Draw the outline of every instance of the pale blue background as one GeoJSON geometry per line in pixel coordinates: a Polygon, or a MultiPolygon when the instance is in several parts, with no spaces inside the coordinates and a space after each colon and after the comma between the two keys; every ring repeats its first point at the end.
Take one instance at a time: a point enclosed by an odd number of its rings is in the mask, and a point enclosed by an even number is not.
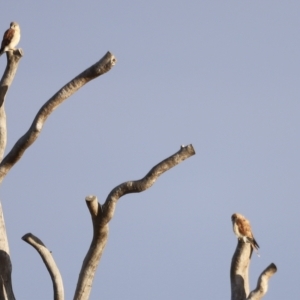
{"type": "MultiPolygon", "coordinates": [[[[141,194],[125,196],[118,204],[115,216],[111,222],[109,240],[94,281],[91,299],[230,299],[229,267],[236,242],[231,226],[230,215],[238,211],[250,219],[256,239],[261,247],[261,258],[253,257],[250,276],[252,289],[261,271],[273,261],[278,267],[278,273],[271,279],[269,292],[264,299],[296,299],[299,294],[300,199],[299,182],[299,114],[300,77],[299,50],[300,0],[178,1],[7,1],[2,3],[0,26],[2,33],[12,20],[20,23],[22,32],[20,45],[25,53],[6,101],[8,124],[8,150],[29,127],[38,109],[62,86],[109,51],[116,55],[118,63],[110,72],[88,84],[56,110],[47,121],[39,138],[4,180],[0,196],[3,204],[12,258],[14,290],[17,299],[52,299],[52,282],[37,252],[20,239],[25,233],[31,232],[40,237],[52,252],[63,276],[67,299],[72,299],[81,264],[91,241],[92,227],[84,197],[94,193],[102,203],[110,190],[123,181],[141,178],[156,164],[178,150],[181,144],[194,144],[197,154],[160,177],[152,188],[141,194]]],[[[1,74],[5,67],[6,59],[3,55],[0,60],[1,74]]]]}

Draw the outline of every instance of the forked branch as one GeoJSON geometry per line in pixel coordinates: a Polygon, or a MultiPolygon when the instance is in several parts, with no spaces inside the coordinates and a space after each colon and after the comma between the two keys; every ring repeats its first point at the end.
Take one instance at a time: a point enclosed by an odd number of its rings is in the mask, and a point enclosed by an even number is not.
{"type": "Polygon", "coordinates": [[[62,278],[50,251],[48,250],[41,240],[36,237],[33,234],[29,233],[23,236],[22,239],[36,249],[37,251],[40,255],[43,261],[46,266],[49,273],[51,277],[53,285],[54,296],[54,300],[63,300],[64,298],[64,291],[62,278]]]}
{"type": "Polygon", "coordinates": [[[272,263],[269,267],[264,270],[260,276],[258,282],[256,289],[249,294],[249,269],[252,252],[252,248],[250,243],[246,243],[241,240],[239,240],[234,254],[232,258],[230,273],[231,287],[231,300],[260,300],[264,296],[267,291],[268,281],[270,278],[277,270],[275,264],[272,263]]]}
{"type": "Polygon", "coordinates": [[[109,71],[116,63],[116,58],[110,52],[106,52],[108,53],[99,61],[87,69],[72,80],[63,87],[54,95],[41,107],[28,131],[18,140],[11,150],[6,156],[3,160],[0,165],[0,183],[9,171],[14,165],[22,156],[27,148],[32,145],[39,135],[46,120],[49,116],[59,105],[83,86],[90,81],[103,74],[109,71]]]}
{"type": "Polygon", "coordinates": [[[155,182],[159,176],[173,167],[195,154],[192,144],[187,146],[182,146],[179,151],[161,162],[152,168],[145,177],[139,180],[125,182],[119,185],[112,190],[105,201],[104,205],[99,204],[96,196],[90,196],[86,197],[86,202],[92,218],[93,226],[93,237],[92,242],[85,258],[80,272],[74,299],[79,300],[85,300],[89,298],[95,273],[100,260],[108,238],[108,223],[113,217],[117,202],[121,196],[131,193],[139,193],[151,187],[155,182]]]}

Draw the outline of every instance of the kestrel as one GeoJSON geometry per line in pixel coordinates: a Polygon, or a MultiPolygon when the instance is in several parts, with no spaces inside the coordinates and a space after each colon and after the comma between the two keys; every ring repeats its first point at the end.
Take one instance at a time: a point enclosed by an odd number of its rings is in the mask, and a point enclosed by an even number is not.
{"type": "Polygon", "coordinates": [[[244,241],[245,242],[249,242],[251,245],[253,249],[258,250],[259,246],[254,237],[252,232],[250,223],[243,215],[236,213],[231,216],[233,226],[233,230],[238,239],[240,239],[244,241]]]}
{"type": "Polygon", "coordinates": [[[10,50],[14,50],[16,45],[19,43],[21,37],[19,24],[15,22],[11,22],[10,24],[10,28],[9,29],[5,31],[2,42],[0,52],[0,56],[5,52],[10,50]]]}

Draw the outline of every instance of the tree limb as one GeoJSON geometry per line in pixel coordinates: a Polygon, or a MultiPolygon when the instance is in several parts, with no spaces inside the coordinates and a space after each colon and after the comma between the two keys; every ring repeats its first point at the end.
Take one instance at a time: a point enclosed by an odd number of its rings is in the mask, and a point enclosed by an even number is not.
{"type": "Polygon", "coordinates": [[[14,294],[13,293],[11,277],[12,270],[12,266],[10,258],[8,241],[6,233],[6,229],[4,219],[2,207],[1,202],[0,205],[0,300],[15,300],[14,294]]]}
{"type": "Polygon", "coordinates": [[[49,273],[51,277],[53,285],[54,296],[54,300],[63,300],[64,298],[64,291],[62,278],[60,274],[59,270],[53,258],[51,253],[46,247],[41,240],[36,237],[32,234],[30,233],[26,233],[22,238],[22,239],[36,249],[37,251],[40,255],[43,261],[46,266],[49,273]]]}
{"type": "Polygon", "coordinates": [[[236,249],[232,258],[230,273],[231,285],[231,299],[234,300],[246,299],[246,298],[249,293],[249,284],[248,275],[251,255],[252,251],[250,243],[245,243],[241,240],[238,240],[238,243],[236,249]]]}
{"type": "Polygon", "coordinates": [[[7,60],[7,65],[3,75],[0,82],[0,161],[2,160],[6,146],[7,140],[6,114],[4,107],[4,101],[8,90],[12,83],[16,73],[18,66],[19,62],[23,55],[22,49],[16,49],[18,50],[10,51],[6,52],[7,60]]]}
{"type": "MultiPolygon", "coordinates": [[[[6,115],[4,107],[4,100],[9,88],[11,85],[15,76],[18,66],[19,62],[23,55],[21,48],[16,50],[6,52],[7,62],[6,68],[0,82],[0,161],[2,160],[6,146],[7,140],[7,134],[6,115]]],[[[5,225],[1,202],[0,202],[0,300],[15,300],[12,287],[11,275],[12,271],[12,267],[9,252],[9,248],[5,225]]]]}
{"type": "Polygon", "coordinates": [[[272,263],[263,271],[258,280],[256,289],[252,291],[247,299],[250,300],[260,300],[266,293],[268,289],[268,282],[271,277],[276,273],[277,269],[276,265],[273,263],[272,263]]]}
{"type": "Polygon", "coordinates": [[[37,114],[32,124],[29,129],[16,143],[8,154],[4,158],[0,165],[0,184],[4,178],[9,171],[14,165],[22,156],[27,148],[32,145],[39,135],[46,120],[53,111],[64,101],[73,94],[84,85],[93,79],[109,71],[116,63],[116,58],[108,51],[105,56],[99,61],[84,71],[64,86],[43,105],[37,114]]]}
{"type": "Polygon", "coordinates": [[[253,300],[260,300],[264,296],[267,291],[268,283],[269,278],[276,272],[276,265],[272,264],[261,274],[258,281],[257,288],[249,294],[250,291],[249,286],[249,269],[251,257],[253,250],[250,243],[246,243],[242,240],[238,240],[238,243],[234,254],[232,258],[230,273],[231,287],[231,300],[246,300],[244,299],[253,300]]]}
{"type": "Polygon", "coordinates": [[[195,154],[192,144],[187,146],[182,146],[178,152],[153,167],[144,178],[136,181],[130,181],[122,183],[113,189],[108,196],[103,206],[98,201],[96,196],[88,196],[85,200],[92,218],[93,226],[93,237],[92,242],[85,258],[80,272],[74,297],[77,300],[85,300],[89,298],[95,273],[108,239],[108,230],[109,232],[108,222],[112,219],[118,199],[123,196],[130,193],[139,193],[151,187],[160,175],[182,162],[184,160],[195,154]]]}

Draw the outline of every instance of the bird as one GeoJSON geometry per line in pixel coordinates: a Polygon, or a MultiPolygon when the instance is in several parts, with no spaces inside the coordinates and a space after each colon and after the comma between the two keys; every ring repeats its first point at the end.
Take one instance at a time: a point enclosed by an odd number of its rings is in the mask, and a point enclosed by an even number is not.
{"type": "Polygon", "coordinates": [[[258,250],[259,246],[254,237],[252,231],[250,223],[244,216],[238,213],[234,213],[231,217],[232,222],[233,226],[233,230],[235,234],[239,240],[243,240],[246,243],[250,243],[252,247],[252,249],[256,250],[258,253],[258,250]]]}
{"type": "Polygon", "coordinates": [[[14,50],[16,45],[19,43],[21,35],[20,32],[20,28],[19,24],[15,22],[11,22],[10,24],[10,28],[9,29],[5,31],[2,42],[0,52],[0,56],[5,52],[9,51],[10,50],[14,50]]]}

